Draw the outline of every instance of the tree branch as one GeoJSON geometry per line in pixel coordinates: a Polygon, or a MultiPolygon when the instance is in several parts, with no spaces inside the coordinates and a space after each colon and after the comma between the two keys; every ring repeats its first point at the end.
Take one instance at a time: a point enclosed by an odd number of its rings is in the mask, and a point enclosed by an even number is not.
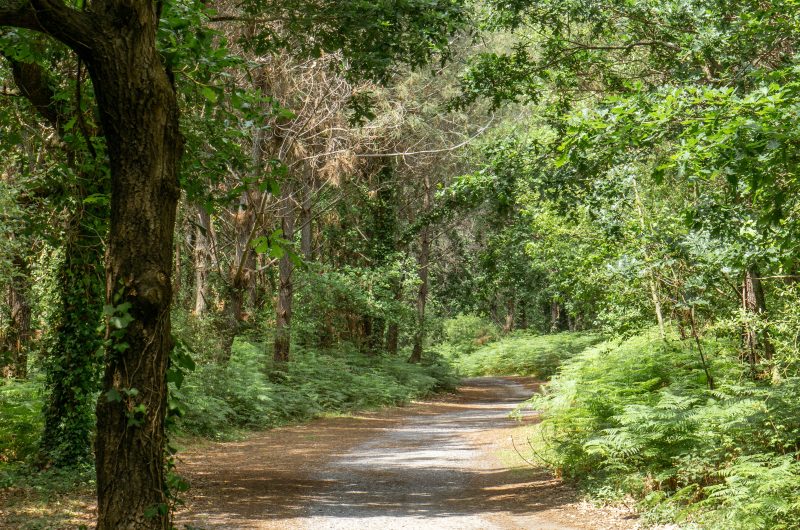
{"type": "Polygon", "coordinates": [[[6,56],[11,66],[13,78],[20,92],[31,104],[34,108],[58,133],[59,137],[63,137],[63,127],[65,120],[64,109],[57,102],[47,72],[39,65],[35,63],[25,63],[6,56]]]}
{"type": "Polygon", "coordinates": [[[94,37],[97,33],[91,17],[88,13],[78,11],[65,5],[62,0],[0,0],[0,25],[32,30],[47,34],[71,48],[80,56],[85,57],[89,55],[93,48],[94,37]]]}

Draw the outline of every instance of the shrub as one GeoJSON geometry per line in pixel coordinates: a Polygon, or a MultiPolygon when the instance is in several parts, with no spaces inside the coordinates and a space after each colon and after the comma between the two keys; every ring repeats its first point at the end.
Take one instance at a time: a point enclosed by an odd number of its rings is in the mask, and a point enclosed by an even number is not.
{"type": "Polygon", "coordinates": [[[207,363],[188,375],[181,388],[173,390],[174,395],[184,404],[185,412],[178,425],[182,432],[220,438],[234,434],[235,428],[268,428],[289,422],[311,418],[326,412],[344,412],[404,403],[439,390],[453,388],[457,381],[449,366],[430,354],[421,365],[410,364],[396,357],[384,356],[367,356],[353,349],[323,352],[295,347],[292,360],[284,366],[277,367],[272,365],[270,352],[259,344],[238,340],[234,344],[230,360],[226,364],[207,363]]]}
{"type": "Polygon", "coordinates": [[[445,344],[452,358],[470,354],[487,344],[496,340],[500,336],[498,327],[488,320],[474,315],[460,314],[443,322],[445,344]]]}
{"type": "Polygon", "coordinates": [[[796,401],[800,380],[787,379],[777,385],[755,382],[742,377],[742,367],[732,360],[732,344],[706,342],[704,346],[717,386],[711,390],[695,345],[673,339],[665,343],[654,333],[645,333],[620,343],[607,342],[585,351],[564,365],[561,371],[530,404],[541,411],[542,422],[536,426],[532,440],[539,457],[567,477],[577,479],[592,492],[630,494],[642,499],[642,507],[649,522],[694,521],[706,528],[788,528],[800,518],[800,504],[795,500],[800,487],[800,469],[797,465],[800,436],[800,405],[796,401]]]}
{"type": "Polygon", "coordinates": [[[43,425],[42,402],[41,398],[42,386],[41,381],[28,381],[6,380],[0,379],[0,463],[5,462],[26,461],[36,454],[43,425]]]}
{"type": "Polygon", "coordinates": [[[533,335],[522,332],[518,332],[482,347],[471,354],[455,359],[458,370],[463,374],[469,376],[496,375],[526,375],[544,379],[553,375],[562,362],[600,340],[599,336],[582,333],[562,333],[550,335],[533,335]]]}

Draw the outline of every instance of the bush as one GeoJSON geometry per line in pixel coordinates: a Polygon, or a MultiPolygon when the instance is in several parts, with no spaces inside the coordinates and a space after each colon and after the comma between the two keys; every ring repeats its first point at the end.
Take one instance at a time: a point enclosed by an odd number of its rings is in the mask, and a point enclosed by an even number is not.
{"type": "Polygon", "coordinates": [[[198,367],[196,371],[188,375],[180,389],[173,389],[174,396],[184,404],[184,414],[177,425],[184,433],[223,438],[232,435],[235,428],[268,428],[294,421],[312,418],[326,412],[344,412],[404,403],[439,390],[453,388],[458,382],[447,364],[430,355],[422,365],[410,364],[396,357],[384,356],[367,356],[354,349],[324,353],[295,347],[292,360],[284,366],[277,367],[272,365],[270,352],[258,344],[237,340],[234,344],[231,359],[225,364],[209,363],[198,367]]]}
{"type": "Polygon", "coordinates": [[[42,402],[41,398],[42,384],[38,381],[21,381],[0,379],[0,463],[26,461],[36,454],[43,426],[42,402]]]}
{"type": "Polygon", "coordinates": [[[777,385],[753,382],[742,377],[742,368],[731,360],[733,347],[722,343],[705,342],[704,349],[710,358],[710,371],[718,384],[711,390],[695,345],[673,339],[665,343],[654,333],[645,333],[620,343],[606,342],[575,356],[530,404],[541,411],[542,421],[535,429],[532,440],[539,457],[565,476],[579,480],[591,492],[631,494],[642,500],[642,508],[649,522],[694,521],[706,528],[790,528],[800,517],[800,504],[796,500],[800,485],[800,468],[797,464],[800,435],[800,405],[796,401],[800,380],[788,379],[777,385]]]}
{"type": "Polygon", "coordinates": [[[521,331],[487,345],[468,355],[454,359],[459,372],[468,376],[499,375],[526,375],[544,379],[553,375],[562,362],[599,341],[599,336],[589,334],[568,332],[550,335],[532,335],[521,331]]]}
{"type": "Polygon", "coordinates": [[[444,340],[450,356],[454,358],[472,353],[483,346],[496,340],[500,336],[498,327],[486,319],[474,315],[460,314],[455,317],[444,321],[444,340]]]}

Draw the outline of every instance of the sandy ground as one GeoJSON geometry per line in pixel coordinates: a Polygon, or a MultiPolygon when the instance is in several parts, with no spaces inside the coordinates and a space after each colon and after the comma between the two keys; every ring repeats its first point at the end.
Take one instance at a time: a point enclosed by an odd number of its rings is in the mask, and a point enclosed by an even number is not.
{"type": "MultiPolygon", "coordinates": [[[[350,417],[324,418],[307,424],[257,434],[242,442],[204,445],[184,453],[180,470],[193,485],[186,507],[179,512],[175,521],[177,528],[230,529],[488,529],[539,529],[546,530],[599,529],[619,530],[637,528],[634,516],[621,510],[596,508],[581,502],[572,489],[551,477],[545,470],[531,468],[515,453],[513,439],[518,447],[526,444],[521,423],[508,418],[508,413],[530,395],[536,384],[528,379],[506,377],[468,379],[459,394],[436,401],[350,417]]],[[[522,423],[536,421],[535,413],[528,413],[522,423]]]]}

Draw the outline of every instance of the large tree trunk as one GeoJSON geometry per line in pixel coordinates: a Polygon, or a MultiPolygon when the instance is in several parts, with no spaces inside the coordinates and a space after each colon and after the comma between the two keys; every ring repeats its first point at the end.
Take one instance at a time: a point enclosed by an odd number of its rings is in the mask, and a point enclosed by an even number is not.
{"type": "Polygon", "coordinates": [[[170,526],[164,476],[165,418],[167,397],[166,372],[171,346],[169,310],[172,298],[173,238],[179,187],[177,169],[184,142],[179,130],[179,112],[176,95],[155,43],[161,4],[147,0],[98,0],[88,3],[85,10],[76,10],[61,2],[45,1],[0,3],[0,25],[8,25],[45,32],[72,48],[85,62],[92,78],[107,147],[112,184],[111,213],[106,263],[106,303],[116,308],[118,319],[112,319],[101,394],[97,406],[96,462],[98,501],[97,530],[166,529],[170,526]]]}
{"type": "MultiPolygon", "coordinates": [[[[289,254],[285,252],[279,262],[279,281],[276,318],[276,325],[274,347],[274,361],[279,362],[288,362],[290,353],[293,291],[292,276],[293,268],[289,254]]],[[[293,190],[291,183],[287,181],[283,186],[281,216],[283,238],[288,241],[292,240],[294,236],[295,209],[292,196],[293,190]]]]}
{"type": "MultiPolygon", "coordinates": [[[[418,291],[416,307],[417,313],[417,327],[414,336],[412,353],[408,360],[411,363],[417,363],[421,361],[425,337],[425,314],[429,285],[429,267],[431,243],[431,227],[427,225],[422,229],[418,259],[418,266],[420,283],[418,291]]],[[[429,175],[425,174],[424,181],[423,213],[428,213],[431,208],[433,190],[429,175]]]]}
{"type": "Polygon", "coordinates": [[[184,143],[178,127],[178,107],[175,93],[155,47],[155,31],[158,21],[154,2],[100,3],[96,28],[109,28],[96,42],[87,60],[94,85],[108,147],[112,179],[111,215],[106,268],[106,300],[124,317],[127,313],[132,319],[123,329],[112,330],[101,393],[97,406],[96,465],[98,497],[98,530],[143,529],[169,529],[168,500],[165,485],[165,418],[167,399],[166,370],[172,345],[170,315],[173,236],[179,191],[177,167],[184,143]]]}

